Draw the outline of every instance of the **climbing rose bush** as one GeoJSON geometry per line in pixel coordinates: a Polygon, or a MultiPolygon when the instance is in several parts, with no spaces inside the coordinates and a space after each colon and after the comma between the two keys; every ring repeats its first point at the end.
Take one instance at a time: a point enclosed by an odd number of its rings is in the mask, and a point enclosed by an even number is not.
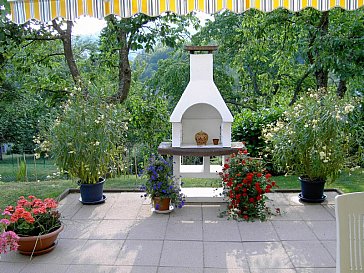
{"type": "Polygon", "coordinates": [[[270,209],[266,206],[266,201],[268,198],[265,194],[270,192],[277,186],[275,182],[271,180],[271,175],[265,169],[263,160],[249,157],[247,150],[239,150],[236,154],[232,154],[229,160],[227,159],[220,174],[224,189],[224,194],[228,201],[228,207],[227,211],[228,217],[238,220],[253,221],[256,219],[260,219],[262,221],[266,220],[271,213],[270,209]]]}

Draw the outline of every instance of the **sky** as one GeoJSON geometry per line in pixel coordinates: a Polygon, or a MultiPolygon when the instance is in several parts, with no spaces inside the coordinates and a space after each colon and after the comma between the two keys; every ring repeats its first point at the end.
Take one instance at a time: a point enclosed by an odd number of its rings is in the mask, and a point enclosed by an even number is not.
{"type": "Polygon", "coordinates": [[[79,36],[85,35],[86,36],[98,36],[103,28],[107,25],[106,24],[105,20],[101,20],[96,18],[86,17],[82,17],[78,19],[77,19],[74,25],[73,32],[74,35],[79,36]]]}
{"type": "MultiPolygon", "coordinates": [[[[77,36],[98,36],[103,28],[107,25],[106,24],[105,20],[95,19],[97,18],[85,17],[80,17],[80,18],[76,20],[74,26],[73,30],[73,34],[77,36]]],[[[205,13],[199,12],[197,12],[197,16],[201,21],[201,25],[205,25],[204,24],[207,19],[212,19],[213,17],[212,16],[205,13]]]]}

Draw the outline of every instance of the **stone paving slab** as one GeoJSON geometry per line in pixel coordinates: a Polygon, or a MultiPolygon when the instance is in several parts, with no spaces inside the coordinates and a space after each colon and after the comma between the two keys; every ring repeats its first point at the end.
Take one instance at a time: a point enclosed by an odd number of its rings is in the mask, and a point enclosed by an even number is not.
{"type": "Polygon", "coordinates": [[[64,231],[60,234],[57,247],[50,253],[30,259],[17,253],[3,254],[0,260],[0,273],[54,273],[137,273],[141,272],[206,273],[232,272],[247,273],[335,273],[336,243],[334,200],[336,193],[332,192],[327,193],[328,200],[321,204],[304,204],[299,201],[296,193],[269,193],[269,205],[274,212],[279,207],[281,215],[272,216],[268,221],[248,223],[229,220],[219,215],[225,208],[226,204],[198,203],[188,204],[180,210],[175,210],[169,214],[157,214],[152,211],[149,199],[141,198],[141,193],[106,193],[106,203],[92,206],[81,205],[78,193],[70,194],[59,203],[65,227],[64,231]]]}

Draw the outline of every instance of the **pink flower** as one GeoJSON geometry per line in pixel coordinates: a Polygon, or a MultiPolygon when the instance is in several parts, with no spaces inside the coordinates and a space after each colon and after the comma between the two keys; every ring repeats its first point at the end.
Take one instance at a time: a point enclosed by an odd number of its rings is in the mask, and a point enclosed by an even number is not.
{"type": "Polygon", "coordinates": [[[19,237],[12,231],[7,231],[0,234],[0,254],[9,252],[10,251],[16,251],[19,245],[18,244],[19,237]]]}
{"type": "Polygon", "coordinates": [[[6,226],[10,224],[10,221],[7,219],[0,219],[0,224],[2,224],[6,225],[6,226]]]}

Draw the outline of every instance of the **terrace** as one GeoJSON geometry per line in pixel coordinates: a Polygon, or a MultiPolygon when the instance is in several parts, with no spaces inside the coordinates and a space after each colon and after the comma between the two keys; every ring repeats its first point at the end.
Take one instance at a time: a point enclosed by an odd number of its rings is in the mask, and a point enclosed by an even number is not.
{"type": "Polygon", "coordinates": [[[80,194],[70,193],[60,203],[60,210],[64,219],[65,229],[60,235],[58,244],[51,253],[31,258],[12,252],[2,256],[0,262],[0,273],[40,273],[47,272],[62,273],[85,272],[89,273],[154,272],[247,272],[254,273],[335,272],[336,233],[335,228],[334,197],[339,193],[327,190],[327,200],[321,204],[306,204],[299,202],[297,193],[279,192],[268,194],[271,199],[270,206],[281,209],[281,215],[272,216],[267,222],[239,222],[218,217],[219,213],[226,205],[219,203],[190,203],[181,209],[168,214],[157,214],[152,212],[148,199],[140,198],[140,193],[128,192],[107,193],[106,203],[95,206],[82,205],[78,199],[80,194]]]}

